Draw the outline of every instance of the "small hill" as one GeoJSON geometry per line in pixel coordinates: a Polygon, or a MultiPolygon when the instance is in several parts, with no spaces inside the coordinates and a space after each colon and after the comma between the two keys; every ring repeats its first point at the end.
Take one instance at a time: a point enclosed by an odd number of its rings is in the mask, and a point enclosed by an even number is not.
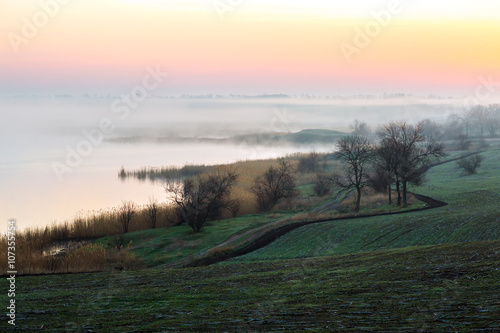
{"type": "Polygon", "coordinates": [[[320,143],[324,144],[333,143],[346,134],[342,132],[332,130],[316,129],[306,129],[296,133],[287,134],[274,138],[274,140],[283,142],[287,142],[297,144],[307,144],[320,143]]]}
{"type": "Polygon", "coordinates": [[[220,140],[220,142],[231,142],[252,144],[269,145],[283,144],[287,145],[291,144],[296,145],[323,144],[331,144],[338,140],[341,137],[347,135],[347,133],[332,130],[318,129],[305,129],[298,132],[292,133],[274,133],[270,132],[266,133],[242,135],[220,140]]]}

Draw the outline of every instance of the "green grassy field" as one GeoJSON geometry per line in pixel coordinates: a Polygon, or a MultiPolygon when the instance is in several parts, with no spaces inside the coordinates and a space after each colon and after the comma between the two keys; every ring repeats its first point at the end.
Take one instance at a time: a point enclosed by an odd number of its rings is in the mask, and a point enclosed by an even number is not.
{"type": "Polygon", "coordinates": [[[231,260],[248,261],[335,255],[404,247],[448,243],[457,243],[500,239],[500,212],[499,208],[500,196],[500,155],[498,151],[483,153],[484,164],[477,175],[461,176],[454,162],[441,165],[431,169],[427,175],[428,181],[426,185],[412,190],[449,203],[448,206],[422,212],[414,212],[401,215],[376,217],[365,219],[326,222],[307,226],[295,230],[282,237],[268,246],[246,255],[231,260]]]}
{"type": "MultiPolygon", "coordinates": [[[[288,331],[395,331],[405,332],[450,331],[499,331],[500,289],[496,287],[500,278],[500,241],[488,242],[410,248],[341,256],[308,259],[276,260],[272,262],[220,264],[207,267],[176,270],[148,269],[150,270],[30,277],[19,277],[17,301],[18,315],[16,331],[132,332],[137,331],[288,331]]],[[[6,294],[0,294],[0,304],[6,304],[6,294]]],[[[7,282],[2,278],[1,288],[6,290],[7,282]]]]}
{"type": "MultiPolygon", "coordinates": [[[[500,198],[500,155],[498,151],[483,152],[485,159],[478,175],[461,176],[454,163],[440,165],[428,171],[428,184],[411,190],[450,203],[440,208],[391,216],[324,222],[295,229],[269,245],[246,255],[205,267],[167,270],[166,265],[207,250],[236,234],[241,234],[274,220],[279,216],[249,216],[209,223],[200,234],[195,234],[186,226],[125,234],[124,244],[151,268],[135,271],[113,271],[98,273],[17,277],[16,305],[18,313],[16,331],[134,332],[155,331],[358,331],[404,332],[451,331],[455,332],[500,331],[500,215],[498,205],[500,198]]],[[[113,238],[98,240],[102,244],[113,247],[113,238]]],[[[7,304],[7,293],[0,293],[0,304],[7,304]]],[[[6,279],[1,279],[0,288],[8,290],[6,279]]],[[[300,189],[304,196],[311,188],[307,185],[300,189]]],[[[5,331],[6,319],[0,329],[5,331]]]]}

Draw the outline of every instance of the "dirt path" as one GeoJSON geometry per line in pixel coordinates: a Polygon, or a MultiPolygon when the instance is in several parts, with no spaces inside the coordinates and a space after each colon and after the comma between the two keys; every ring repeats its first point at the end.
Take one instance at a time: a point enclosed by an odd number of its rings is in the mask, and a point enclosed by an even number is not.
{"type": "MultiPolygon", "coordinates": [[[[282,236],[295,229],[308,225],[336,221],[355,219],[370,218],[378,216],[384,216],[406,214],[412,212],[422,211],[442,207],[448,204],[423,195],[411,193],[420,201],[425,202],[427,207],[410,210],[377,214],[361,215],[337,218],[332,218],[321,220],[294,222],[282,225],[278,225],[276,220],[266,225],[276,227],[270,230],[261,227],[253,237],[236,249],[232,251],[215,255],[210,255],[211,251],[221,246],[221,244],[203,253],[196,259],[191,258],[187,264],[184,261],[183,265],[175,265],[178,267],[197,267],[210,265],[236,257],[241,256],[259,249],[271,243],[282,236]]],[[[253,229],[246,233],[248,235],[256,229],[253,229]]],[[[227,240],[224,245],[231,244],[227,240]]]]}
{"type": "Polygon", "coordinates": [[[313,213],[325,213],[325,212],[338,209],[343,202],[347,199],[353,196],[354,192],[353,190],[350,190],[346,193],[344,198],[341,198],[345,191],[339,191],[334,199],[316,208],[311,211],[313,213]]]}

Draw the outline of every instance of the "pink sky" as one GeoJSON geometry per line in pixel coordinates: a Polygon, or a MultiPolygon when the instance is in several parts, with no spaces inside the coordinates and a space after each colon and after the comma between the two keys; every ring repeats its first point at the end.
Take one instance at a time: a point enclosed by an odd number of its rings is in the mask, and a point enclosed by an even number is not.
{"type": "Polygon", "coordinates": [[[145,67],[159,65],[173,74],[160,93],[289,93],[314,92],[331,94],[349,92],[385,92],[470,93],[478,83],[478,78],[492,75],[500,80],[500,46],[498,40],[500,25],[497,20],[481,17],[444,17],[438,20],[424,20],[406,16],[396,17],[370,40],[369,45],[358,48],[348,61],[341,47],[342,43],[356,47],[355,40],[358,30],[375,20],[369,15],[358,17],[325,17],[308,12],[303,15],[289,11],[267,13],[246,10],[247,5],[226,13],[222,21],[211,7],[200,9],[138,5],[132,1],[109,0],[101,3],[93,1],[86,3],[76,1],[62,7],[35,36],[13,46],[13,34],[22,37],[23,17],[33,22],[33,16],[42,10],[34,2],[29,6],[8,4],[0,16],[4,24],[0,30],[5,37],[0,44],[0,88],[3,93],[30,92],[118,92],[136,85],[144,77],[145,67]]]}

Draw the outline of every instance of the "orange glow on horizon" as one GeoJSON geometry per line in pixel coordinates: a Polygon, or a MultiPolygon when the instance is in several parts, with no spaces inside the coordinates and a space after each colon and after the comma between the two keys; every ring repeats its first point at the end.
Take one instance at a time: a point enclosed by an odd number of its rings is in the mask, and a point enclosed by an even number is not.
{"type": "MultiPolygon", "coordinates": [[[[0,66],[7,77],[15,75],[18,80],[51,73],[50,79],[62,83],[69,78],[86,77],[90,80],[104,77],[110,81],[120,80],[128,73],[133,75],[148,65],[159,64],[175,72],[180,81],[187,81],[209,76],[215,85],[225,82],[243,82],[252,77],[266,77],[274,81],[335,82],[338,87],[345,81],[376,82],[381,80],[403,85],[414,83],[435,85],[456,86],[466,85],[485,73],[496,73],[499,69],[500,45],[495,41],[500,34],[500,24],[492,20],[443,20],[439,22],[413,21],[409,19],[394,20],[370,41],[370,45],[352,56],[352,63],[347,62],[339,46],[343,42],[353,44],[357,26],[362,29],[368,20],[359,18],[347,19],[315,20],[309,19],[263,20],[248,14],[243,19],[222,21],[198,11],[182,11],[182,15],[147,7],[138,7],[133,15],[122,8],[114,8],[113,16],[93,11],[88,7],[78,10],[72,6],[64,16],[58,17],[27,45],[22,45],[19,54],[13,53],[8,42],[0,45],[0,66]]],[[[16,31],[12,19],[7,31],[16,31]]]]}

